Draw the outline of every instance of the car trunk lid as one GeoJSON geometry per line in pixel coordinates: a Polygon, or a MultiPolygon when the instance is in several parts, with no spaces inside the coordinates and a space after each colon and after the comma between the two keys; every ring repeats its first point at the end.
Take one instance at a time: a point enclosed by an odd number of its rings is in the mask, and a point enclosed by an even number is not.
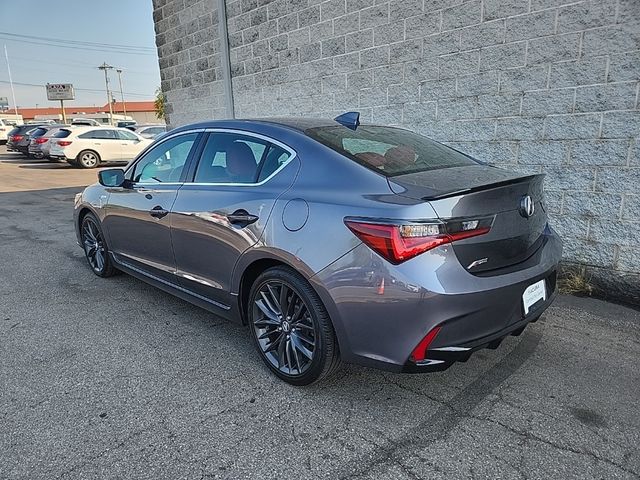
{"type": "Polygon", "coordinates": [[[464,268],[475,274],[512,266],[523,262],[535,254],[542,244],[547,220],[542,201],[543,197],[542,187],[544,175],[523,175],[484,165],[477,165],[422,171],[388,178],[391,190],[400,195],[429,202],[440,219],[450,222],[453,219],[469,220],[493,216],[492,226],[488,233],[453,242],[453,250],[464,268]]]}

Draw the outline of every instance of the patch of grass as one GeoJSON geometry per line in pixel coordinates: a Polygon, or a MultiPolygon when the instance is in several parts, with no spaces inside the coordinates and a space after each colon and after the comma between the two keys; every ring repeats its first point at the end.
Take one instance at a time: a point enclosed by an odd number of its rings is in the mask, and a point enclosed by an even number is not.
{"type": "Polygon", "coordinates": [[[558,279],[558,286],[559,292],[563,294],[591,296],[595,292],[595,288],[591,281],[591,276],[585,267],[565,267],[560,275],[558,279]]]}

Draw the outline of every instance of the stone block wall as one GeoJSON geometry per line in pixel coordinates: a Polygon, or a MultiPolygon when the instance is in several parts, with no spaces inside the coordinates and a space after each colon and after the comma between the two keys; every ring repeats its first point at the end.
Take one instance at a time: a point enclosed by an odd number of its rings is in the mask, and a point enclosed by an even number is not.
{"type": "Polygon", "coordinates": [[[161,76],[161,88],[167,97],[167,123],[174,126],[214,118],[219,118],[225,116],[225,108],[223,102],[223,85],[221,77],[220,41],[218,31],[218,13],[215,0],[153,0],[155,29],[161,76]]]}
{"type": "MultiPolygon", "coordinates": [[[[622,292],[640,288],[640,146],[640,0],[389,0],[226,0],[235,113],[237,117],[304,115],[331,117],[348,110],[360,110],[364,121],[400,125],[430,136],[494,164],[525,173],[546,173],[546,202],[554,225],[565,241],[565,261],[589,266],[596,281],[622,292]]],[[[213,90],[202,96],[179,83],[197,69],[197,60],[185,56],[194,48],[177,45],[181,34],[194,35],[190,29],[176,32],[169,47],[159,46],[162,76],[173,109],[190,114],[170,119],[193,121],[191,110],[177,104],[186,99],[209,109],[209,118],[221,117],[217,79],[199,85],[213,90]]],[[[215,1],[209,0],[207,12],[215,23],[215,1]]],[[[156,4],[178,5],[182,2],[156,0],[156,4]]],[[[163,5],[164,21],[171,19],[163,5]]],[[[215,62],[207,66],[217,73],[215,62]]]]}

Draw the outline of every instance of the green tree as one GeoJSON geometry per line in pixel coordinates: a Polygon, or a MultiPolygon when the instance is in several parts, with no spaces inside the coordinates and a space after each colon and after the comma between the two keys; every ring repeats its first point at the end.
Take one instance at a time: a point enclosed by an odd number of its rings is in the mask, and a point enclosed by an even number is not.
{"type": "Polygon", "coordinates": [[[154,106],[156,115],[158,119],[165,120],[166,95],[162,91],[159,86],[156,91],[156,96],[154,102],[154,106]]]}

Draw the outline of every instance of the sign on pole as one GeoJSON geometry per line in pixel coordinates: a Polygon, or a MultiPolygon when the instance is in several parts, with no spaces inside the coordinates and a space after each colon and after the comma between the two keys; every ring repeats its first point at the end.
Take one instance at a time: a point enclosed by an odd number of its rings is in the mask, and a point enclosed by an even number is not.
{"type": "Polygon", "coordinates": [[[72,84],[47,84],[46,87],[48,100],[52,101],[59,100],[74,100],[75,96],[73,86],[72,84]]]}

